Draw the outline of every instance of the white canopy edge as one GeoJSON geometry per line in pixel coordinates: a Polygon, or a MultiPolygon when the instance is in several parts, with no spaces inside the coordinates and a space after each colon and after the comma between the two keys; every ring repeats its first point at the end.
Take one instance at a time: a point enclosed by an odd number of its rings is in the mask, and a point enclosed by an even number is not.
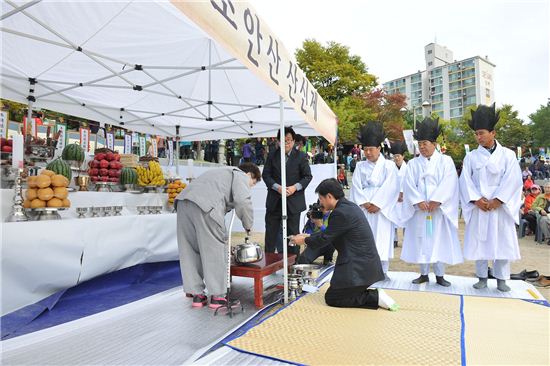
{"type": "Polygon", "coordinates": [[[188,140],[275,136],[280,124],[279,95],[285,99],[285,125],[292,125],[297,133],[307,136],[321,134],[333,142],[336,129],[336,118],[297,67],[291,68],[296,74],[296,94],[283,95],[281,88],[293,91],[288,83],[289,76],[283,72],[283,65],[293,65],[288,53],[248,3],[222,1],[177,3],[124,1],[116,2],[78,1],[74,2],[34,1],[24,3],[7,0],[2,3],[2,53],[0,95],[4,98],[24,103],[32,101],[35,108],[45,108],[126,128],[133,131],[166,136],[176,136],[176,125],[182,138],[188,140]],[[220,27],[217,36],[210,38],[186,16],[202,27],[205,15],[223,17],[214,4],[231,6],[260,24],[264,43],[258,46],[269,60],[277,45],[279,49],[281,70],[275,74],[268,61],[261,70],[248,60],[246,48],[237,52],[239,47],[248,43],[250,24],[241,19],[241,34],[233,35],[234,41],[219,37],[220,27]],[[275,84],[270,76],[281,76],[280,87],[274,91],[275,84]],[[226,48],[235,55],[227,54],[226,48]]]}

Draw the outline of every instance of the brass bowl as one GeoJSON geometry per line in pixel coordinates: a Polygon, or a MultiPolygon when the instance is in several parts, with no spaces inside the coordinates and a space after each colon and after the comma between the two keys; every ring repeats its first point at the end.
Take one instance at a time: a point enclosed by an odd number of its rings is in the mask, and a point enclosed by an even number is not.
{"type": "Polygon", "coordinates": [[[82,191],[86,191],[89,189],[87,188],[90,181],[90,177],[86,175],[81,175],[77,177],[75,177],[76,185],[80,187],[79,190],[82,191]]]}

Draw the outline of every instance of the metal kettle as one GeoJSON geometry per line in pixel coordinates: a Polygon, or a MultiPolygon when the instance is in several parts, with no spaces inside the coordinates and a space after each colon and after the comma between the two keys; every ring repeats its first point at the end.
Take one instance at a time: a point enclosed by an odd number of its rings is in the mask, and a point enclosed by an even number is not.
{"type": "Polygon", "coordinates": [[[258,243],[250,242],[248,236],[244,238],[246,243],[237,245],[233,249],[233,255],[237,263],[241,264],[252,263],[260,261],[263,257],[263,251],[258,243]]]}

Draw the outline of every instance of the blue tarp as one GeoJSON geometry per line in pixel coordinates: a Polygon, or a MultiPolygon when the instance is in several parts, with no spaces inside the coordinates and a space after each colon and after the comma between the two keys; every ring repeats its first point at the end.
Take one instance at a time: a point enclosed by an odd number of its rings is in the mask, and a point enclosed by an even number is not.
{"type": "Polygon", "coordinates": [[[91,315],[135,301],[172,288],[182,285],[182,280],[180,272],[179,261],[168,261],[170,262],[147,263],[138,265],[103,275],[54,294],[38,302],[8,314],[0,318],[1,328],[1,339],[3,340],[15,337],[91,315]]]}

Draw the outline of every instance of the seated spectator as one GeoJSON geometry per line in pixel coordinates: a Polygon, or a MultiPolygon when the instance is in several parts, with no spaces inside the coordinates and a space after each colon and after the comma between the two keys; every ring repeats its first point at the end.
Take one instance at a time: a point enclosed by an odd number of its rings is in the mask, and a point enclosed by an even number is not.
{"type": "Polygon", "coordinates": [[[532,177],[532,175],[531,171],[530,171],[528,166],[526,166],[522,173],[522,176],[524,183],[527,179],[527,177],[532,177]]]}
{"type": "Polygon", "coordinates": [[[524,183],[524,190],[530,190],[531,188],[534,184],[533,180],[532,180],[531,176],[528,176],[524,183]]]}
{"type": "Polygon", "coordinates": [[[546,240],[550,246],[550,186],[550,182],[545,184],[544,189],[544,193],[537,196],[532,205],[530,210],[534,211],[538,219],[537,223],[539,227],[541,236],[539,237],[539,241],[546,240]]]}
{"type": "Polygon", "coordinates": [[[535,213],[532,209],[532,205],[535,200],[541,192],[539,185],[533,185],[528,193],[525,197],[523,210],[522,219],[524,219],[528,222],[528,226],[530,233],[534,234],[536,232],[537,222],[537,218],[535,213]]]}

